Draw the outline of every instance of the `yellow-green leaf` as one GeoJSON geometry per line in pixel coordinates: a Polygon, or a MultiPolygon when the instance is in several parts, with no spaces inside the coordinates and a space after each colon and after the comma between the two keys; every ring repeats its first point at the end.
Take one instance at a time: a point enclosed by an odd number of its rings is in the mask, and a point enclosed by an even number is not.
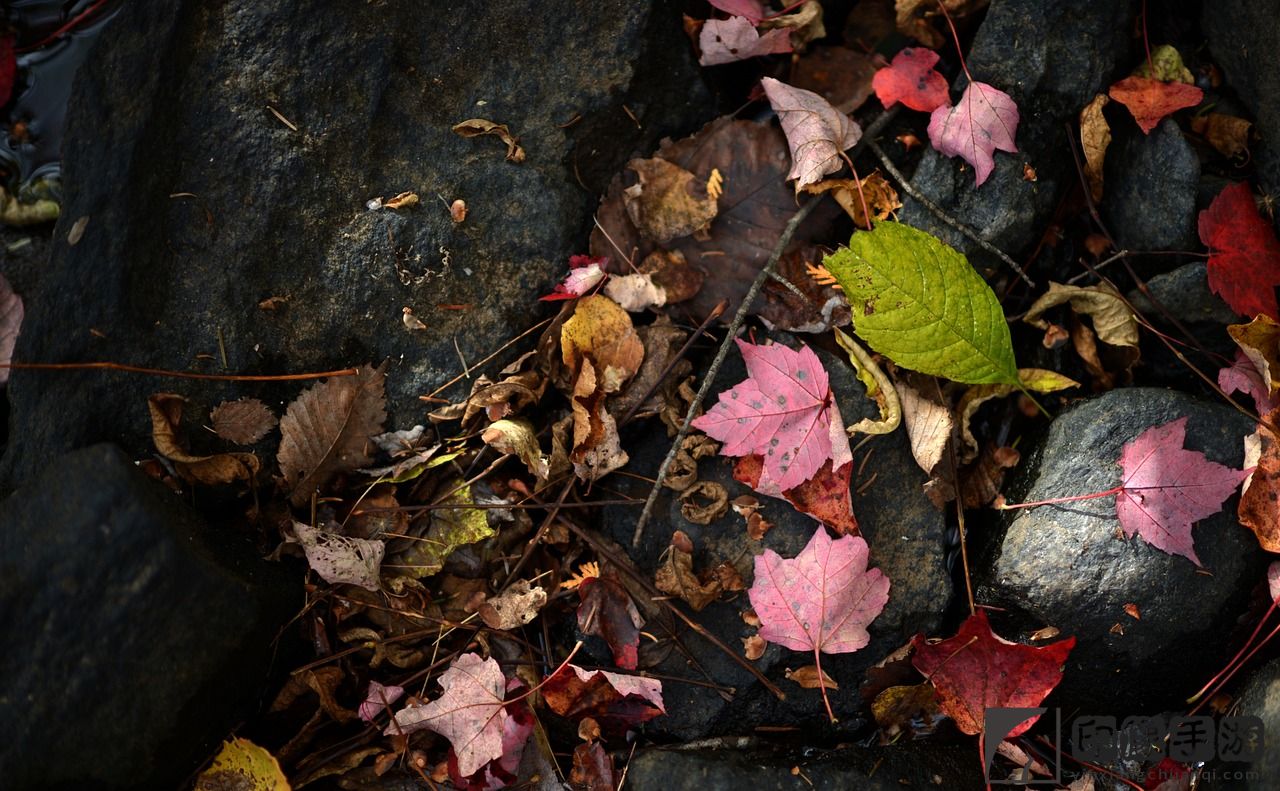
{"type": "Polygon", "coordinates": [[[450,493],[437,505],[454,506],[432,510],[430,525],[425,535],[413,541],[409,547],[383,566],[389,570],[401,572],[406,576],[420,578],[433,575],[440,571],[446,558],[459,547],[479,542],[496,534],[490,526],[485,510],[472,507],[474,502],[470,487],[453,478],[442,490],[450,493]]]}
{"type": "Polygon", "coordinates": [[[199,774],[195,784],[195,791],[221,791],[226,788],[238,791],[290,791],[291,787],[272,753],[246,739],[236,738],[227,741],[209,767],[199,774]]]}
{"type": "Polygon", "coordinates": [[[1017,386],[1019,382],[1008,326],[997,297],[962,254],[927,233],[896,222],[880,222],[872,231],[855,233],[849,246],[825,257],[823,263],[839,281],[851,304],[855,332],[874,350],[906,368],[968,384],[1002,383],[1017,386]]]}

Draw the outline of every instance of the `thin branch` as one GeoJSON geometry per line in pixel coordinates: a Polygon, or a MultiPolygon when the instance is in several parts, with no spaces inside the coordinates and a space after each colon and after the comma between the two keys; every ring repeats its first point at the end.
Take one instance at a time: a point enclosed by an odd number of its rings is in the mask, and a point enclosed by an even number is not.
{"type": "Polygon", "coordinates": [[[333,377],[354,376],[359,374],[359,369],[349,368],[332,371],[297,374],[273,375],[237,375],[205,374],[144,367],[112,362],[52,363],[35,363],[13,362],[0,365],[0,368],[19,370],[111,370],[156,376],[203,380],[249,382],[286,381],[294,381],[333,377]]]}
{"type": "Polygon", "coordinates": [[[893,177],[907,194],[922,205],[940,220],[975,243],[984,250],[1000,259],[1016,273],[1019,278],[1032,288],[1036,286],[1035,282],[1028,277],[1020,265],[1007,254],[980,236],[971,228],[948,214],[916,188],[897,168],[886,154],[874,140],[869,138],[865,141],[879,159],[882,165],[893,177]]]}

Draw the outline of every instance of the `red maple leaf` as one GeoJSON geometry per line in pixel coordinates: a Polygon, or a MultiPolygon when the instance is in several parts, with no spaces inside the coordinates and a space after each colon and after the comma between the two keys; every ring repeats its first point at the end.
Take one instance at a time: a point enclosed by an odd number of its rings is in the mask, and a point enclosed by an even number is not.
{"type": "Polygon", "coordinates": [[[720,454],[733,457],[760,455],[764,461],[759,490],[780,492],[795,488],[813,477],[829,459],[836,470],[852,459],[842,420],[830,389],[827,373],[812,350],[805,346],[798,352],[779,344],[764,346],[737,340],[750,377],[722,394],[716,406],[691,423],[696,428],[724,444],[720,454]]]}
{"type": "Polygon", "coordinates": [[[744,456],[735,463],[733,477],[762,494],[786,499],[799,511],[810,515],[827,525],[841,535],[855,535],[859,533],[858,524],[852,510],[851,489],[852,463],[848,462],[833,472],[830,461],[824,464],[812,478],[799,486],[784,492],[766,491],[759,485],[763,470],[763,457],[758,455],[744,456]]]}
{"type": "Polygon", "coordinates": [[[578,586],[581,602],[576,614],[579,627],[585,634],[599,636],[609,644],[616,665],[624,669],[633,670],[637,668],[640,627],[643,621],[630,595],[608,568],[603,575],[599,577],[588,577],[578,586]]]}
{"type": "MultiPolygon", "coordinates": [[[[1075,644],[1074,636],[1040,648],[1006,641],[993,633],[984,610],[977,610],[962,625],[954,637],[929,644],[921,633],[913,637],[913,664],[935,687],[942,710],[953,719],[962,732],[973,735],[984,731],[985,711],[989,708],[1037,706],[1062,679],[1064,663],[1075,644]]],[[[1024,732],[1034,724],[1036,718],[1031,718],[1008,733],[1004,738],[1011,738],[1024,732]]]]}
{"type": "Polygon", "coordinates": [[[930,141],[939,152],[950,157],[959,156],[974,166],[976,185],[981,185],[987,179],[994,168],[994,150],[1017,153],[1015,137],[1020,117],[1016,103],[1009,95],[985,83],[971,81],[955,106],[939,106],[933,110],[928,128],[930,141]]]}
{"type": "Polygon", "coordinates": [[[594,718],[605,732],[619,735],[629,728],[665,713],[662,697],[662,684],[657,679],[599,671],[589,671],[570,664],[546,680],[539,689],[549,708],[558,714],[574,721],[587,717],[594,718]]]}
{"type": "MultiPolygon", "coordinates": [[[[888,600],[890,581],[879,569],[867,569],[868,546],[861,537],[847,535],[833,541],[824,528],[819,528],[801,553],[792,559],[783,559],[777,553],[767,549],[755,558],[755,580],[749,591],[749,599],[761,622],[759,635],[764,639],[795,651],[812,651],[821,678],[821,653],[835,654],[855,651],[866,646],[870,639],[867,627],[881,612],[888,600]]],[[[834,720],[824,686],[822,692],[829,716],[834,720]]]]}
{"type": "Polygon", "coordinates": [[[1127,107],[1144,134],[1148,134],[1165,117],[1180,109],[1197,106],[1203,98],[1203,91],[1195,86],[1177,82],[1163,82],[1144,77],[1131,76],[1112,85],[1108,92],[1110,97],[1127,107]]]}
{"type": "Polygon", "coordinates": [[[873,78],[872,87],[878,99],[886,109],[900,101],[909,108],[917,111],[930,112],[941,106],[949,104],[949,92],[946,80],[934,67],[940,58],[936,52],[922,47],[914,48],[908,47],[899,52],[888,67],[878,69],[873,78]]]}
{"type": "Polygon", "coordinates": [[[708,0],[710,5],[731,15],[744,17],[753,25],[757,25],[768,15],[762,0],[708,0]]]}
{"type": "Polygon", "coordinates": [[[1221,296],[1235,312],[1249,317],[1265,314],[1273,318],[1280,317],[1274,288],[1280,284],[1280,247],[1271,224],[1258,213],[1249,184],[1242,182],[1223,189],[1206,210],[1200,212],[1198,224],[1201,241],[1211,250],[1207,265],[1208,283],[1213,291],[1221,296]]]}
{"type": "Polygon", "coordinates": [[[1196,521],[1216,513],[1248,474],[1210,461],[1202,453],[1184,448],[1187,417],[1150,428],[1124,446],[1119,462],[1123,472],[1123,480],[1116,501],[1117,516],[1127,538],[1137,534],[1150,544],[1170,554],[1184,555],[1198,565],[1202,565],[1194,550],[1191,528],[1196,521]]]}

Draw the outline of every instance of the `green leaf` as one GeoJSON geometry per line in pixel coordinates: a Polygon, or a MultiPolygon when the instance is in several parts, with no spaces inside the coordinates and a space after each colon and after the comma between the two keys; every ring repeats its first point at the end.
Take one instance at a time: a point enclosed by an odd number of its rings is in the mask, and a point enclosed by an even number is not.
{"type": "Polygon", "coordinates": [[[425,535],[413,541],[409,548],[384,567],[410,577],[423,578],[438,573],[449,555],[459,547],[481,541],[496,534],[489,524],[485,509],[473,508],[474,501],[470,486],[457,479],[452,479],[443,490],[450,493],[437,504],[457,507],[432,510],[430,525],[425,535]]]}
{"type": "Polygon", "coordinates": [[[994,293],[962,254],[927,233],[896,222],[880,222],[872,231],[855,233],[849,246],[825,257],[824,263],[843,288],[851,305],[855,331],[873,350],[906,368],[968,384],[1001,383],[1020,385],[1009,330],[1001,307],[994,293]]]}

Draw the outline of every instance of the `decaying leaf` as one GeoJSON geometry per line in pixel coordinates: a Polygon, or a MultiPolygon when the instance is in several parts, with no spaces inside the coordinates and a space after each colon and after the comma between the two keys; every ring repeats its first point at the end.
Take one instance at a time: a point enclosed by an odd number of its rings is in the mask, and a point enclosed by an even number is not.
{"type": "Polygon", "coordinates": [[[896,383],[904,421],[913,456],[922,470],[930,475],[941,461],[954,431],[954,422],[951,411],[948,407],[922,394],[905,382],[896,383]]]}
{"type": "Polygon", "coordinates": [[[804,187],[804,192],[815,193],[831,192],[836,201],[858,227],[870,228],[873,220],[878,221],[888,219],[902,204],[897,192],[878,171],[863,179],[828,179],[804,187]]]}
{"type": "Polygon", "coordinates": [[[601,637],[610,645],[615,663],[620,668],[634,670],[638,665],[639,631],[644,622],[630,595],[611,569],[607,568],[601,576],[585,577],[578,586],[581,603],[577,611],[578,626],[584,633],[601,637]]]}
{"type": "Polygon", "coordinates": [[[392,685],[385,686],[376,681],[370,681],[364,701],[359,705],[358,712],[360,719],[365,722],[371,722],[382,713],[390,711],[390,706],[403,697],[404,687],[392,685]]]}
{"type": "Polygon", "coordinates": [[[715,600],[721,591],[721,586],[718,579],[713,578],[706,582],[701,581],[693,570],[693,562],[691,553],[672,544],[667,550],[655,574],[655,585],[660,591],[678,597],[688,603],[693,610],[699,611],[715,600]]]}
{"type": "Polygon", "coordinates": [[[210,417],[214,431],[221,438],[237,444],[248,445],[256,442],[266,435],[278,423],[278,419],[261,400],[253,398],[243,398],[233,402],[223,402],[212,411],[210,417]]]}
{"type": "Polygon", "coordinates": [[[382,425],[386,418],[384,383],[385,364],[376,369],[365,365],[356,376],[333,377],[310,387],[289,405],[280,423],[281,441],[277,457],[283,481],[295,506],[303,504],[334,475],[369,465],[372,460],[368,454],[369,438],[382,432],[382,425]]]}
{"type": "Polygon", "coordinates": [[[1015,448],[1004,446],[997,447],[994,443],[989,442],[971,465],[961,472],[960,489],[961,504],[966,508],[974,509],[990,505],[1000,493],[1007,471],[1017,466],[1022,456],[1015,448]]]}
{"type": "Polygon", "coordinates": [[[612,756],[597,742],[592,741],[575,746],[572,758],[572,766],[569,779],[572,787],[584,791],[614,791],[619,783],[612,756]]]}
{"type": "Polygon", "coordinates": [[[593,295],[579,301],[572,316],[562,324],[560,335],[562,362],[572,376],[576,376],[586,358],[592,360],[595,374],[598,378],[598,387],[606,393],[618,392],[640,367],[644,356],[644,347],[632,324],[630,316],[613,301],[603,295],[593,295]]]}
{"type": "Polygon", "coordinates": [[[1212,112],[1191,119],[1190,125],[1193,131],[1201,135],[1220,153],[1228,157],[1240,157],[1248,154],[1250,132],[1253,124],[1246,119],[1219,113],[1212,112]]]}
{"type": "Polygon", "coordinates": [[[872,702],[871,709],[875,720],[887,739],[892,740],[903,734],[918,736],[930,733],[939,713],[937,697],[933,685],[926,683],[915,685],[897,685],[888,687],[880,692],[872,702]]]}
{"type": "Polygon", "coordinates": [[[1260,314],[1248,324],[1228,325],[1227,331],[1255,368],[1265,384],[1268,392],[1273,396],[1280,390],[1280,323],[1265,314],[1260,314]]]}
{"type": "Polygon", "coordinates": [[[306,556],[308,564],[322,579],[332,584],[353,584],[372,591],[380,590],[380,570],[385,551],[384,541],[353,538],[336,533],[325,531],[294,521],[294,533],[306,556]]]}
{"type": "Polygon", "coordinates": [[[389,209],[396,210],[408,208],[418,205],[420,203],[420,199],[418,195],[411,191],[404,191],[384,201],[383,206],[389,209]]]}
{"type": "Polygon", "coordinates": [[[291,787],[275,757],[265,749],[244,738],[234,738],[225,742],[210,766],[201,772],[195,781],[194,791],[226,791],[230,789],[237,791],[290,791],[291,787]]]}
{"type": "Polygon", "coordinates": [[[852,113],[863,105],[873,92],[872,83],[877,71],[877,58],[848,47],[819,45],[811,48],[808,53],[793,64],[790,79],[793,86],[819,94],[841,113],[852,113]]]}
{"type": "Polygon", "coordinates": [[[521,419],[495,421],[482,432],[481,439],[500,453],[517,455],[538,481],[545,481],[549,474],[549,459],[541,452],[533,426],[529,421],[521,419]]]}
{"type": "Polygon", "coordinates": [[[1097,94],[1091,102],[1081,111],[1079,119],[1081,144],[1085,160],[1084,172],[1088,182],[1091,196],[1096,203],[1103,197],[1105,155],[1112,138],[1110,127],[1103,113],[1103,109],[1110,100],[1106,94],[1097,94]]]}
{"type": "Polygon", "coordinates": [[[620,419],[633,412],[635,417],[652,416],[660,411],[663,404],[673,402],[675,383],[686,377],[693,367],[686,359],[677,362],[674,369],[663,379],[668,367],[677,356],[688,337],[688,333],[673,323],[669,317],[661,314],[653,323],[639,328],[637,332],[645,348],[645,355],[640,368],[623,390],[610,400],[609,409],[620,419]],[[640,399],[653,392],[643,404],[640,399]]]}
{"type": "Polygon", "coordinates": [[[731,503],[732,510],[745,518],[747,535],[753,540],[760,541],[773,526],[763,516],[760,512],[762,505],[757,499],[748,495],[743,495],[734,499],[731,503]]]}
{"type": "Polygon", "coordinates": [[[829,689],[838,690],[839,686],[831,677],[815,665],[807,665],[795,670],[787,669],[784,676],[805,689],[829,689]]]}
{"type": "Polygon", "coordinates": [[[710,481],[696,481],[678,494],[681,501],[681,515],[692,524],[708,525],[726,514],[728,510],[728,493],[721,484],[710,481]]]}
{"type": "Polygon", "coordinates": [[[613,276],[605,286],[604,293],[629,312],[637,312],[652,307],[681,302],[693,298],[701,290],[706,274],[688,265],[682,253],[677,250],[669,251],[656,250],[647,256],[635,273],[613,276]]]}
{"type": "Polygon", "coordinates": [[[862,418],[846,430],[852,436],[855,432],[875,435],[892,433],[901,422],[901,406],[894,386],[875,359],[851,336],[837,328],[833,329],[838,346],[845,351],[859,381],[865,386],[868,397],[876,403],[880,413],[880,419],[862,418]]]}
{"type": "Polygon", "coordinates": [[[706,180],[664,159],[656,157],[649,159],[633,159],[627,166],[638,175],[639,182],[624,191],[624,202],[631,221],[643,236],[656,242],[664,242],[680,237],[705,231],[718,212],[716,200],[707,193],[706,180]]]}
{"type": "Polygon", "coordinates": [[[1190,85],[1195,83],[1194,76],[1184,63],[1179,51],[1171,45],[1165,44],[1156,47],[1150,51],[1149,58],[1143,60],[1133,73],[1137,76],[1165,82],[1177,82],[1190,85]]]}
{"type": "Polygon", "coordinates": [[[547,679],[541,690],[548,707],[557,714],[572,720],[588,717],[596,720],[605,734],[618,734],[629,728],[651,719],[665,712],[662,696],[662,683],[656,679],[597,670],[592,672],[571,664],[547,679]]]}
{"type": "Polygon", "coordinates": [[[754,661],[763,656],[767,647],[767,642],[756,633],[742,639],[744,650],[744,655],[746,659],[754,661]]]}
{"type": "MultiPolygon", "coordinates": [[[[12,362],[12,357],[24,315],[24,307],[22,299],[14,291],[6,279],[0,273],[0,363],[6,366],[12,362]]],[[[11,368],[3,367],[0,371],[0,385],[7,383],[11,372],[11,368]]]]}
{"type": "Polygon", "coordinates": [[[803,52],[809,43],[825,37],[826,31],[823,21],[824,14],[822,4],[816,0],[805,0],[793,13],[772,15],[758,22],[759,29],[764,30],[784,29],[790,31],[790,41],[795,52],[803,52]]]}
{"type": "Polygon", "coordinates": [[[1099,339],[1110,345],[1138,349],[1138,324],[1135,316],[1120,294],[1107,284],[1103,283],[1094,286],[1080,287],[1050,282],[1048,291],[1034,302],[1022,319],[1036,328],[1047,330],[1050,324],[1043,318],[1043,314],[1052,307],[1066,303],[1078,314],[1087,315],[1092,319],[1094,329],[1099,339]]]}
{"type": "Polygon", "coordinates": [[[449,507],[439,508],[432,511],[426,534],[416,539],[405,539],[409,546],[395,554],[387,567],[409,577],[420,578],[436,574],[443,566],[445,559],[459,547],[479,542],[496,535],[484,510],[472,507],[475,503],[470,486],[455,478],[445,481],[444,490],[447,494],[435,504],[449,507]]]}
{"type": "Polygon", "coordinates": [[[796,180],[795,188],[797,192],[807,185],[819,181],[825,175],[840,170],[844,163],[843,152],[857,143],[861,136],[861,128],[845,114],[838,111],[818,94],[791,86],[766,76],[761,80],[765,93],[778,116],[792,153],[792,167],[786,178],[796,180]]]}
{"type": "Polygon", "coordinates": [[[940,0],[903,0],[894,0],[897,30],[907,36],[913,37],[931,49],[937,49],[951,40],[932,21],[942,16],[940,5],[946,9],[946,13],[953,19],[962,18],[986,7],[990,0],[940,0]]]}
{"type": "Polygon", "coordinates": [[[481,618],[490,628],[504,630],[514,629],[532,621],[547,601],[546,591],[538,586],[533,586],[526,580],[517,580],[500,595],[486,600],[477,611],[481,618]]]}
{"type": "Polygon", "coordinates": [[[519,145],[519,139],[513,136],[506,124],[498,124],[489,120],[476,118],[457,123],[452,129],[456,133],[466,138],[488,135],[497,136],[507,147],[506,159],[514,163],[520,163],[524,161],[526,156],[524,149],[519,145]]]}
{"type": "Polygon", "coordinates": [[[573,429],[573,444],[569,457],[573,464],[576,476],[585,481],[594,481],[623,466],[629,461],[629,456],[622,448],[615,418],[607,410],[606,398],[607,392],[600,383],[590,359],[584,359],[574,386],[572,397],[573,429]]]}
{"type": "Polygon", "coordinates": [[[706,20],[699,37],[699,46],[701,50],[700,65],[707,66],[729,63],[753,57],[792,51],[789,32],[785,29],[771,30],[761,35],[750,20],[743,17],[733,16],[726,20],[706,20]]]}
{"type": "MultiPolygon", "coordinates": [[[[1258,432],[1261,446],[1255,469],[1239,501],[1238,516],[1241,524],[1254,532],[1263,550],[1269,552],[1280,552],[1280,443],[1272,432],[1264,428],[1258,432]]],[[[1273,426],[1280,422],[1280,409],[1275,409],[1265,415],[1266,422],[1273,426]]]]}
{"type": "MultiPolygon", "coordinates": [[[[815,518],[841,535],[857,535],[859,531],[856,518],[852,511],[851,483],[853,464],[851,459],[833,470],[831,461],[825,462],[809,480],[794,488],[779,492],[772,487],[761,484],[764,458],[757,454],[740,458],[735,464],[733,474],[735,479],[745,484],[761,494],[786,499],[799,511],[815,518]]],[[[765,531],[771,526],[766,522],[759,526],[765,531]]],[[[752,522],[748,519],[749,528],[752,522]]]]}
{"type": "Polygon", "coordinates": [[[186,451],[178,438],[177,431],[181,421],[184,398],[176,394],[160,393],[147,398],[152,424],[152,438],[158,452],[173,462],[177,472],[189,481],[210,485],[224,484],[239,480],[251,482],[260,468],[259,459],[253,453],[224,453],[205,456],[192,455],[186,451]]]}

